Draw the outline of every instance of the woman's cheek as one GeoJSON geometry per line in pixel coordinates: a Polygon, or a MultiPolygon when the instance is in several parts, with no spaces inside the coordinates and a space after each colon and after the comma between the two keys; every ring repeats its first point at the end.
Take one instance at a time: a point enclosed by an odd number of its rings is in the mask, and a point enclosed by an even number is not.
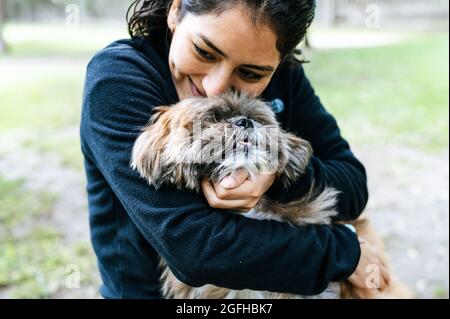
{"type": "Polygon", "coordinates": [[[190,76],[202,74],[206,72],[206,68],[204,64],[199,61],[191,54],[180,54],[175,57],[174,61],[175,67],[179,73],[190,76]]]}

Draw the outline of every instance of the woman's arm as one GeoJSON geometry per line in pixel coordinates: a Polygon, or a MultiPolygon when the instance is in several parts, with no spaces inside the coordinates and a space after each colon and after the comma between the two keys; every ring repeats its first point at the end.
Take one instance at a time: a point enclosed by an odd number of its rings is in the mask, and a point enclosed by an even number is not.
{"type": "Polygon", "coordinates": [[[211,208],[202,195],[178,191],[168,186],[155,191],[129,165],[133,144],[150,117],[152,108],[166,103],[165,94],[159,87],[165,87],[146,65],[148,61],[130,48],[117,48],[111,48],[96,56],[89,65],[85,87],[81,130],[82,146],[85,156],[95,163],[132,220],[145,238],[166,261],[173,272],[182,281],[192,286],[210,284],[235,289],[265,290],[309,295],[319,293],[325,289],[330,281],[340,281],[349,277],[356,267],[360,256],[360,248],[356,236],[344,226],[314,226],[296,228],[281,222],[251,220],[236,214],[225,213],[211,208]]]}
{"type": "Polygon", "coordinates": [[[288,130],[309,141],[313,147],[314,153],[306,174],[287,190],[279,183],[275,183],[269,190],[267,195],[282,202],[288,202],[301,197],[309,191],[312,185],[319,191],[328,186],[333,187],[340,192],[338,203],[338,213],[337,220],[352,220],[357,219],[364,209],[368,200],[367,179],[364,167],[352,152],[347,142],[342,137],[338,126],[333,116],[326,111],[320,100],[316,95],[301,66],[294,69],[281,69],[277,76],[279,80],[275,80],[267,92],[269,96],[274,92],[285,92],[283,99],[290,105],[281,116],[288,130]]]}

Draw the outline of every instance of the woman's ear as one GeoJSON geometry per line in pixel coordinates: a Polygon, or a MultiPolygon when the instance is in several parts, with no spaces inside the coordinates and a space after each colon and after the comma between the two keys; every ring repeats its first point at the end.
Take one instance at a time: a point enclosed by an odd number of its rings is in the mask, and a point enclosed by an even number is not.
{"type": "Polygon", "coordinates": [[[287,187],[298,179],[301,175],[305,173],[313,152],[312,148],[309,142],[296,136],[296,135],[289,133],[285,133],[284,135],[282,151],[280,155],[279,176],[285,187],[287,187]]]}
{"type": "Polygon", "coordinates": [[[181,6],[181,0],[174,0],[172,4],[171,5],[167,18],[167,20],[168,26],[172,33],[174,33],[178,22],[179,12],[179,10],[181,6]]]}

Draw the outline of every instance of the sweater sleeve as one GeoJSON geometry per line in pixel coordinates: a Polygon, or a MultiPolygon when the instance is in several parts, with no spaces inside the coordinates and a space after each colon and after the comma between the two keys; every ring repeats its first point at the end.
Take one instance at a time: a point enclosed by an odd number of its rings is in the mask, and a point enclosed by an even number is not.
{"type": "Polygon", "coordinates": [[[359,244],[355,235],[344,226],[313,226],[296,228],[281,222],[253,220],[234,213],[212,209],[201,194],[179,191],[171,187],[163,187],[157,190],[147,184],[129,165],[132,148],[141,128],[146,125],[153,107],[165,104],[164,89],[158,84],[161,79],[147,66],[148,62],[130,49],[119,48],[104,51],[93,59],[88,67],[84,94],[81,132],[83,153],[96,164],[129,216],[146,239],[165,260],[175,275],[186,284],[197,287],[208,284],[234,289],[264,290],[309,295],[322,292],[330,282],[344,280],[354,271],[360,256],[359,244]]]}
{"type": "Polygon", "coordinates": [[[335,220],[351,221],[358,218],[366,206],[368,199],[367,179],[365,168],[352,152],[348,143],[341,135],[340,130],[334,117],[328,113],[315,93],[302,67],[296,67],[291,73],[289,77],[292,83],[289,96],[290,105],[285,116],[289,119],[288,130],[311,142],[314,153],[306,172],[297,182],[288,189],[284,189],[281,183],[276,182],[268,192],[268,196],[281,202],[288,202],[304,196],[312,186],[319,192],[326,187],[332,187],[340,192],[338,199],[338,215],[335,220]]]}

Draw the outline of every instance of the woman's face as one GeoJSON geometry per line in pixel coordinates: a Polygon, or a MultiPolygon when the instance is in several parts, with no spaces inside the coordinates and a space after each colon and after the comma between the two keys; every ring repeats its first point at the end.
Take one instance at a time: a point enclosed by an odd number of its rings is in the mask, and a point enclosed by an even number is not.
{"type": "Polygon", "coordinates": [[[213,14],[199,15],[186,14],[181,22],[177,22],[175,9],[171,9],[168,20],[169,27],[174,31],[169,57],[169,63],[172,76],[180,100],[194,96],[217,96],[231,88],[242,91],[255,97],[260,95],[266,88],[280,62],[280,54],[276,48],[277,36],[268,26],[262,25],[256,26],[248,16],[248,10],[240,6],[224,11],[219,17],[213,14]]]}

